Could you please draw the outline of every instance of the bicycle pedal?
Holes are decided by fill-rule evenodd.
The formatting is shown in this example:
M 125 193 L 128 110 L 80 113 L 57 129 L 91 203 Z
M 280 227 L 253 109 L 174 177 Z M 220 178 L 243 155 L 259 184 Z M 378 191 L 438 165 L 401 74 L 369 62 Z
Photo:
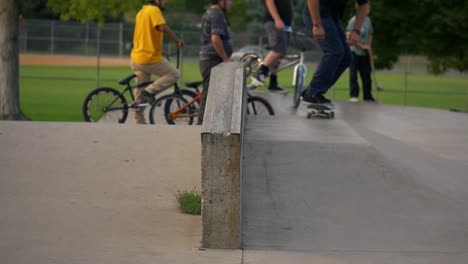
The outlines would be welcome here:
M 152 105 L 148 103 L 141 103 L 134 105 L 130 108 L 134 108 L 136 112 L 137 111 L 141 111 L 143 110 L 147 107 L 151 106 Z

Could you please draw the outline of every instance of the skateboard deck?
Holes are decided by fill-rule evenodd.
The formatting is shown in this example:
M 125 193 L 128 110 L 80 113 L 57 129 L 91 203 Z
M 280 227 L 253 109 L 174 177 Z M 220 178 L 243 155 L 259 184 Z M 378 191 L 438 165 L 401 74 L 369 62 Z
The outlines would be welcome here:
M 311 109 L 310 112 L 307 112 L 306 116 L 309 120 L 310 119 L 313 117 L 324 117 L 329 119 L 334 118 L 334 107 L 322 104 L 310 104 L 306 107 L 309 109 Z

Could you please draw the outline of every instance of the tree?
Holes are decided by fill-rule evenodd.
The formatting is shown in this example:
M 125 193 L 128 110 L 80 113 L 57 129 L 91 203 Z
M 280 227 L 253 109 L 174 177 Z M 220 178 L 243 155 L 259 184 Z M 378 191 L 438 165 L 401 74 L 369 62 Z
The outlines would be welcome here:
M 27 118 L 20 112 L 19 93 L 19 60 L 18 56 L 19 50 L 18 40 L 19 30 L 19 17 L 18 6 L 16 0 L 4 0 L 0 2 L 0 120 L 23 120 Z
M 246 31 L 246 27 L 247 21 L 245 20 L 245 16 L 247 8 L 248 8 L 246 0 L 235 0 L 237 1 L 233 1 L 232 6 L 229 12 L 228 17 L 230 24 L 231 29 L 236 32 L 242 31 Z
M 20 0 L 19 2 L 18 0 L 20 15 L 21 15 L 25 18 L 30 19 L 58 19 L 58 15 L 53 13 L 47 6 L 47 4 L 48 0 Z
M 425 36 L 421 38 L 421 53 L 427 56 L 430 62 L 429 68 L 434 74 L 442 73 L 451 68 L 461 72 L 468 71 L 468 13 L 468 6 L 464 0 L 430 1 L 426 0 L 419 3 L 419 8 L 426 16 L 421 29 Z
M 451 68 L 461 71 L 468 71 L 468 51 L 466 44 L 468 40 L 468 7 L 465 0 L 448 0 L 444 1 L 424 0 L 382 0 L 371 2 L 372 7 L 371 16 L 374 27 L 374 42 L 375 53 L 378 58 L 376 67 L 381 68 L 391 68 L 400 54 L 419 54 L 427 57 L 430 63 L 429 70 L 434 73 L 442 73 Z

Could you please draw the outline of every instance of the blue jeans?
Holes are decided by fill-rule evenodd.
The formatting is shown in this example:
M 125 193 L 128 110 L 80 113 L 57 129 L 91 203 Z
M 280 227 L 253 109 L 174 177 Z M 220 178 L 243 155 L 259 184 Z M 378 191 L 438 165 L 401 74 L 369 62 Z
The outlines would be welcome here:
M 318 94 L 324 94 L 332 87 L 349 65 L 351 60 L 351 53 L 348 45 L 346 42 L 346 37 L 341 24 L 338 20 L 327 14 L 321 14 L 321 18 L 322 26 L 325 32 L 325 39 L 318 41 L 318 43 L 323 53 L 318 66 L 308 87 L 308 93 L 314 96 Z M 312 21 L 307 11 L 305 12 L 304 21 L 308 29 L 312 32 Z

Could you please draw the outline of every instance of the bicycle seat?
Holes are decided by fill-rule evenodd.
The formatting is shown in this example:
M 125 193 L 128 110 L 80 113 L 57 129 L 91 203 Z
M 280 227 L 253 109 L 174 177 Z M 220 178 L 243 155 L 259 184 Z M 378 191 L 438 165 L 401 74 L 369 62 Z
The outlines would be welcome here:
M 138 75 L 135 74 L 133 74 L 129 76 L 118 81 L 119 84 L 121 85 L 125 85 L 129 84 L 130 81 Z
M 185 85 L 190 88 L 198 89 L 198 85 L 199 86 L 203 84 L 203 81 L 197 81 L 195 82 L 186 82 Z

